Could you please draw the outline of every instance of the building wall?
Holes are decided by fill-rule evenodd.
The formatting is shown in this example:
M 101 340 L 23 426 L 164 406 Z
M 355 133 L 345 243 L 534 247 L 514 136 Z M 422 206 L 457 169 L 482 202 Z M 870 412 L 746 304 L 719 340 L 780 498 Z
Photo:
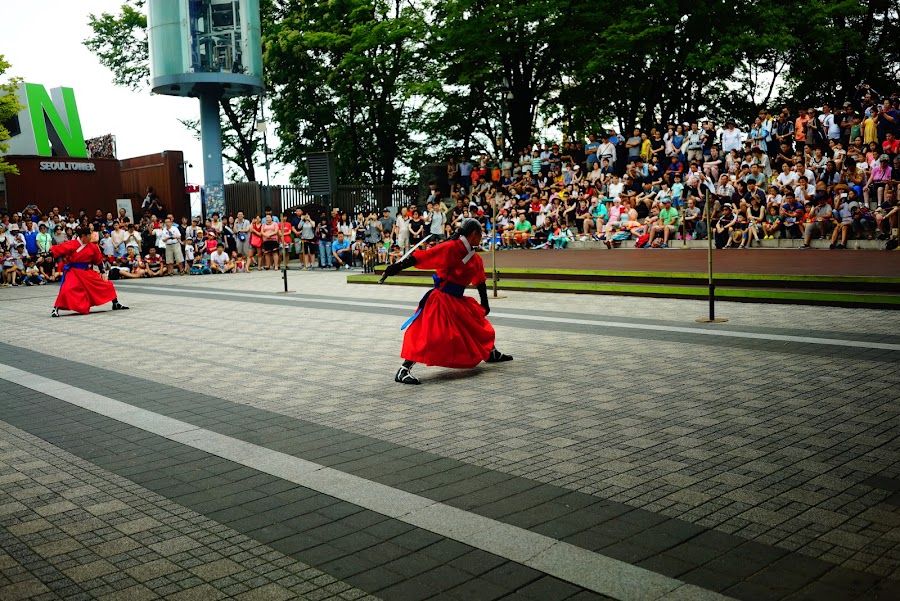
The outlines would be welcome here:
M 164 207 L 178 217 L 189 214 L 189 199 L 184 192 L 185 180 L 184 176 L 183 153 L 179 151 L 165 151 L 160 153 L 118 161 L 114 159 L 77 159 L 66 157 L 11 156 L 4 157 L 8 162 L 17 166 L 20 174 L 6 176 L 6 203 L 9 211 L 22 211 L 28 204 L 36 204 L 43 212 L 57 206 L 61 211 L 68 207 L 77 212 L 82 207 L 90 213 L 99 208 L 105 212 L 116 212 L 116 199 L 131 198 L 134 215 L 140 215 L 140 207 L 148 186 L 154 187 Z M 43 162 L 89 164 L 94 165 L 94 171 L 64 170 L 40 170 Z
M 43 212 L 57 206 L 61 211 L 68 207 L 77 212 L 81 207 L 93 213 L 96 208 L 115 212 L 116 205 L 115 200 L 120 197 L 121 187 L 119 172 L 119 162 L 114 159 L 79 159 L 67 157 L 9 156 L 4 158 L 10 163 L 18 167 L 19 175 L 6 175 L 7 199 L 8 210 L 21 211 L 30 204 L 36 204 Z M 59 162 L 94 165 L 95 171 L 45 171 L 40 169 L 43 162 Z
M 182 151 L 170 151 L 158 153 L 119 161 L 121 176 L 121 195 L 117 198 L 131 198 L 135 216 L 139 215 L 141 203 L 146 194 L 147 186 L 153 186 L 167 212 L 173 213 L 177 217 L 190 215 L 189 199 L 185 192 L 184 160 Z

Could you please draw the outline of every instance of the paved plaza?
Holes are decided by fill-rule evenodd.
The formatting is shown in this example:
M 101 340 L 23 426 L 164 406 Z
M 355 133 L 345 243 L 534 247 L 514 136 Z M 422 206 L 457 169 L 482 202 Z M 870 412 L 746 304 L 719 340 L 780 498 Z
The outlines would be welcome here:
M 20 599 L 485 600 L 897 600 L 900 594 L 900 312 L 719 302 L 726 324 L 697 324 L 707 305 L 694 301 L 513 292 L 491 304 L 499 347 L 516 361 L 464 371 L 416 367 L 421 387 L 395 385 L 402 324 L 414 309 L 423 289 L 346 284 L 345 273 L 290 272 L 288 295 L 277 272 L 116 282 L 120 298 L 133 310 L 49 318 L 56 286 L 0 290 L 0 601 Z

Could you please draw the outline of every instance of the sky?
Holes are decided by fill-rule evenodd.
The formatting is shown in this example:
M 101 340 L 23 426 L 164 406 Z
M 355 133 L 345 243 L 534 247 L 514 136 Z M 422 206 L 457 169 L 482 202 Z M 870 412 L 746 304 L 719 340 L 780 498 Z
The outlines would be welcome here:
M 164 96 L 151 96 L 149 89 L 135 92 L 112 84 L 112 75 L 82 43 L 91 33 L 88 14 L 117 13 L 123 0 L 15 0 L 15 11 L 6 11 L 0 22 L 0 53 L 12 66 L 3 77 L 20 76 L 30 83 L 43 84 L 48 90 L 59 86 L 73 88 L 85 139 L 112 133 L 116 138 L 117 154 L 120 159 L 156 153 L 166 150 L 180 150 L 191 165 L 187 174 L 189 183 L 203 183 L 201 143 L 179 123 L 178 119 L 199 119 L 199 100 Z M 286 183 L 287 175 L 274 175 L 272 183 Z M 269 136 L 270 146 L 275 142 L 275 136 L 270 127 Z

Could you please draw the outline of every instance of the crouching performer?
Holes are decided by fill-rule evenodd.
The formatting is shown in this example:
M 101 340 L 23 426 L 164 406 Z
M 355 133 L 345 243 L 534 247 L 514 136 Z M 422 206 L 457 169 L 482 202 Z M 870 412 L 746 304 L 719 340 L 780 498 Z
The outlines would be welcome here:
M 59 309 L 71 310 L 83 314 L 89 313 L 91 307 L 112 302 L 112 310 L 124 310 L 129 308 L 119 303 L 113 284 L 103 279 L 99 273 L 93 269 L 94 265 L 102 265 L 102 256 L 98 245 L 91 242 L 91 231 L 86 228 L 79 228 L 76 232 L 77 238 L 67 242 L 51 247 L 52 256 L 57 260 L 65 259 L 62 283 L 51 316 L 59 317 Z
M 514 357 L 499 352 L 495 346 L 495 331 L 486 318 L 490 310 L 487 293 L 485 272 L 481 258 L 474 250 L 482 241 L 482 224 L 474 219 L 465 219 L 457 233 L 444 242 L 427 250 L 413 251 L 400 261 L 386 268 L 381 282 L 407 268 L 415 266 L 421 269 L 435 270 L 434 287 L 423 296 L 415 313 L 401 328 L 406 330 L 401 355 L 404 360 L 395 377 L 396 382 L 407 384 L 420 384 L 419 380 L 410 373 L 414 363 L 451 368 L 470 369 L 483 361 L 490 363 L 510 361 Z M 469 283 L 478 287 L 481 303 L 463 295 Z

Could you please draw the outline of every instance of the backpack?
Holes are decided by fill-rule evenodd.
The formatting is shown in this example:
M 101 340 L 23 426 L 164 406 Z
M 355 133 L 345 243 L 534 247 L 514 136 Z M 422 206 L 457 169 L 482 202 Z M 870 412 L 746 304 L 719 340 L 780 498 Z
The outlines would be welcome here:
M 644 233 L 638 237 L 635 243 L 635 248 L 643 248 L 649 241 L 649 237 L 650 237 L 649 233 Z

